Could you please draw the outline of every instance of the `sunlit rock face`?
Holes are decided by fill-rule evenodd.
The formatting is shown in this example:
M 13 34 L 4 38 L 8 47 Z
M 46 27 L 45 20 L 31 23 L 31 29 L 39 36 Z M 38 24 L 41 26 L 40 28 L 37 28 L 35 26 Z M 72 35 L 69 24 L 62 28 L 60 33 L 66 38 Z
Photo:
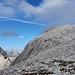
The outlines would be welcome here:
M 7 54 L 0 46 L 0 70 L 2 70 L 8 68 L 10 64 L 10 62 L 7 56 Z
M 4 59 L 3 55 L 0 53 L 0 61 Z
M 64 26 L 59 26 L 54 28 L 50 28 L 48 31 L 41 35 L 36 38 L 35 38 L 28 43 L 21 54 L 13 61 L 10 67 L 5 70 L 1 71 L 0 70 L 0 74 L 5 75 L 46 75 L 44 74 L 49 75 L 75 75 L 75 25 L 62 25 Z

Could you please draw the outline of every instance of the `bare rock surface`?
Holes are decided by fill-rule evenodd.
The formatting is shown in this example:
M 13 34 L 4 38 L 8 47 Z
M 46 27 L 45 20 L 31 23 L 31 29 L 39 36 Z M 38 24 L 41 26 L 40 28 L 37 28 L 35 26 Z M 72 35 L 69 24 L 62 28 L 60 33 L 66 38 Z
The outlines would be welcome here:
M 0 47 L 0 70 L 2 70 L 8 68 L 10 64 L 10 61 L 9 61 L 7 53 Z
M 48 30 L 47 32 L 42 35 L 37 37 L 38 38 L 35 38 L 28 43 L 21 54 L 14 60 L 9 68 L 5 70 L 1 70 L 0 73 L 0 75 L 46 75 L 44 74 L 49 75 L 75 75 L 75 26 L 73 25 L 62 25 L 64 26 L 59 26 Z

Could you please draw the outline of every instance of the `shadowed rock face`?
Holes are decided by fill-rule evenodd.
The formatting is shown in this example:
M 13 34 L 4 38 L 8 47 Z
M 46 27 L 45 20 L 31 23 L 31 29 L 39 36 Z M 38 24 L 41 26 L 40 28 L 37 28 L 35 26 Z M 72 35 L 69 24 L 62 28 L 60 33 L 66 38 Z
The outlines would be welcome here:
M 17 75 L 27 75 L 27 74 L 29 75 L 29 73 L 33 75 L 34 73 L 42 73 L 42 75 L 44 75 L 46 72 L 46 74 L 61 75 L 71 75 L 75 74 L 75 26 L 73 25 L 65 25 L 63 26 L 59 26 L 51 29 L 46 32 L 42 35 L 37 37 L 38 38 L 35 38 L 28 43 L 21 54 L 16 58 L 14 62 L 12 62 L 11 66 L 7 69 L 3 71 L 0 71 L 0 74 L 7 75 L 5 74 L 12 75 L 10 74 Z M 34 74 L 36 75 L 38 74 Z

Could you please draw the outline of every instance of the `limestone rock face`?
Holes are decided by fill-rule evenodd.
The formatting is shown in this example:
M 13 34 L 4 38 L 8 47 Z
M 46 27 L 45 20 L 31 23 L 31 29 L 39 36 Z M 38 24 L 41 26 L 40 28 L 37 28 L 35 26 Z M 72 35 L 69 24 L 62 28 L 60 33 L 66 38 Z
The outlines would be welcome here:
M 10 66 L 10 61 L 9 60 L 6 52 L 0 47 L 0 70 L 2 70 L 8 68 L 9 64 Z
M 46 74 L 59 75 L 74 75 L 75 73 L 75 26 L 73 25 L 62 25 L 64 26 L 59 26 L 48 30 L 47 32 L 42 35 L 37 37 L 38 38 L 35 38 L 28 43 L 21 54 L 14 60 L 9 68 L 3 71 L 0 71 L 0 74 L 5 75 L 35 75 L 33 74 L 37 75 L 38 73 L 38 75 L 42 74 L 42 75 Z
M 0 53 L 0 61 L 4 59 L 3 55 Z

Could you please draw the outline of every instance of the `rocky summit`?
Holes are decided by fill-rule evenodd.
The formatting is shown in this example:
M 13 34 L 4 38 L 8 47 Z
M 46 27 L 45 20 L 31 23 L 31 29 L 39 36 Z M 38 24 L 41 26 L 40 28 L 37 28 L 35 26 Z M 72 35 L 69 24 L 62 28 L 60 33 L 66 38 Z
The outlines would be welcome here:
M 2 70 L 0 71 L 0 75 L 75 75 L 75 25 L 62 25 L 64 26 L 60 26 L 53 28 L 51 28 L 43 34 L 39 36 L 36 38 L 35 38 L 28 43 L 21 54 L 11 63 L 10 67 L 4 70 Z

